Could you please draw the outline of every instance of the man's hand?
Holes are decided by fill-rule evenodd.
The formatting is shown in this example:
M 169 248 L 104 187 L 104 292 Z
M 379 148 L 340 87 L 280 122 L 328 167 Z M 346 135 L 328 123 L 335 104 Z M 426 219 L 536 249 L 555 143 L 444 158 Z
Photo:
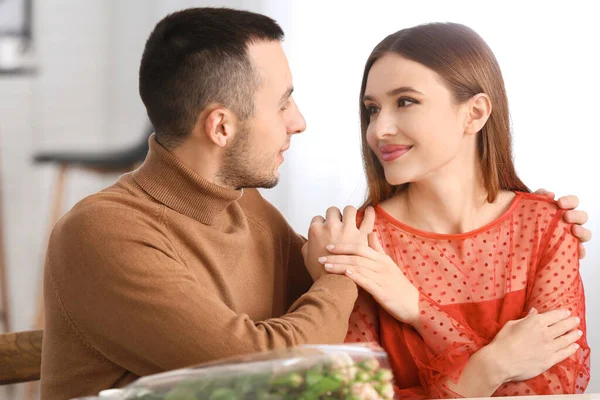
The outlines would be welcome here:
M 306 266 L 313 279 L 316 280 L 327 273 L 322 264 L 318 262 L 319 257 L 326 256 L 330 254 L 326 248 L 327 245 L 334 243 L 352 243 L 368 245 L 368 236 L 373 230 L 375 218 L 375 213 L 373 208 L 369 207 L 365 210 L 364 217 L 360 227 L 357 227 L 356 219 L 357 211 L 355 207 L 348 206 L 345 207 L 342 215 L 337 207 L 331 207 L 327 210 L 325 218 L 319 215 L 314 217 L 311 222 L 308 235 L 308 241 L 303 250 Z
M 565 222 L 573 224 L 572 233 L 580 241 L 579 250 L 580 258 L 584 258 L 586 253 L 582 243 L 588 242 L 591 239 L 592 235 L 591 231 L 581 226 L 588 222 L 588 215 L 585 211 L 577 210 L 576 209 L 579 205 L 579 201 L 577 197 L 573 195 L 570 195 L 559 198 L 557 202 L 559 208 L 567 210 L 563 216 Z M 552 199 L 555 199 L 555 194 L 544 189 L 539 189 L 534 193 L 544 195 Z

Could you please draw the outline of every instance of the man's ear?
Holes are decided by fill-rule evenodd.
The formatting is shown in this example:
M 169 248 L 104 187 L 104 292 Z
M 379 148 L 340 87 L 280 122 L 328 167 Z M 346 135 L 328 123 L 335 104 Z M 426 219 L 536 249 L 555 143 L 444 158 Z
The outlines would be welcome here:
M 222 106 L 217 105 L 205 110 L 204 123 L 204 130 L 209 140 L 219 146 L 224 147 L 231 141 L 235 133 L 235 122 L 236 116 L 228 109 Z
M 484 93 L 479 93 L 471 98 L 469 101 L 468 115 L 466 120 L 465 133 L 472 134 L 478 133 L 484 126 L 486 122 L 487 122 L 492 111 L 492 104 L 488 95 Z

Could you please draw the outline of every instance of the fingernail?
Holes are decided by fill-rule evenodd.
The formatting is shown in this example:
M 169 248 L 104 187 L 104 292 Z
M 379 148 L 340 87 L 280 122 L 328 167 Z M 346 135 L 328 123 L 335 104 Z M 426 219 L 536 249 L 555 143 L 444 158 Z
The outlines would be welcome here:
M 353 274 L 351 270 L 347 270 L 345 271 L 347 275 L 352 275 Z
M 581 318 L 577 317 L 576 316 L 575 321 L 578 325 L 580 323 L 580 319 Z
M 575 349 L 579 349 L 580 348 L 579 344 L 575 343 L 574 345 Z
M 583 334 L 584 333 L 580 330 L 577 331 L 577 332 L 579 336 L 582 336 Z
M 571 314 L 569 310 L 565 310 L 565 315 L 568 316 Z
M 318 260 L 320 263 L 324 263 L 326 261 L 326 257 L 319 257 Z
M 333 267 L 333 265 L 328 263 L 324 265 L 326 269 L 332 269 Z
M 328 245 L 326 247 L 327 250 L 333 250 L 335 246 L 332 244 Z

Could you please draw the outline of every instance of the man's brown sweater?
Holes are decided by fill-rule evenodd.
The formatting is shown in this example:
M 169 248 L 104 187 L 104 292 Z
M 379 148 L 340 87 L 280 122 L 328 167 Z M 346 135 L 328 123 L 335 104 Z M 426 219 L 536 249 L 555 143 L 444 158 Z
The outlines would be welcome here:
M 310 343 L 342 343 L 347 330 L 347 322 L 357 296 L 357 290 L 353 282 L 344 276 L 326 275 L 313 284 L 305 268 L 301 253 L 303 239 L 292 230 L 281 214 L 254 189 L 241 191 L 229 190 L 213 185 L 196 174 L 150 137 L 150 153 L 144 164 L 137 170 L 120 178 L 116 184 L 80 202 L 57 224 L 50 239 L 45 270 L 45 327 L 42 357 L 42 400 L 63 400 L 82 395 L 96 394 L 101 390 L 125 385 L 138 377 L 233 355 Z

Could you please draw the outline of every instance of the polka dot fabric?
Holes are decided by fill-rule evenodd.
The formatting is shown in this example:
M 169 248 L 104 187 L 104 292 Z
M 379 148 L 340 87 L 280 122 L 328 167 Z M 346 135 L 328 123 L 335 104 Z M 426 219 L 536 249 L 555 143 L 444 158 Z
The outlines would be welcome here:
M 368 294 L 361 292 L 350 320 L 347 342 L 377 341 L 387 350 L 396 379 L 398 398 L 438 398 L 461 397 L 448 389 L 445 383 L 450 379 L 457 382 L 470 356 L 491 341 L 506 322 L 522 318 L 534 307 L 543 312 L 566 307 L 582 321 L 580 327 L 584 334 L 578 343 L 581 347 L 574 356 L 555 366 L 541 375 L 527 381 L 506 383 L 496 391 L 495 396 L 514 396 L 540 394 L 583 393 L 590 378 L 590 350 L 586 340 L 584 291 L 579 272 L 578 244 L 554 202 L 544 197 L 518 192 L 509 209 L 496 221 L 473 232 L 455 235 L 444 235 L 420 231 L 401 223 L 377 206 L 375 230 L 385 251 L 420 292 L 421 336 L 410 326 L 398 322 L 374 302 Z

